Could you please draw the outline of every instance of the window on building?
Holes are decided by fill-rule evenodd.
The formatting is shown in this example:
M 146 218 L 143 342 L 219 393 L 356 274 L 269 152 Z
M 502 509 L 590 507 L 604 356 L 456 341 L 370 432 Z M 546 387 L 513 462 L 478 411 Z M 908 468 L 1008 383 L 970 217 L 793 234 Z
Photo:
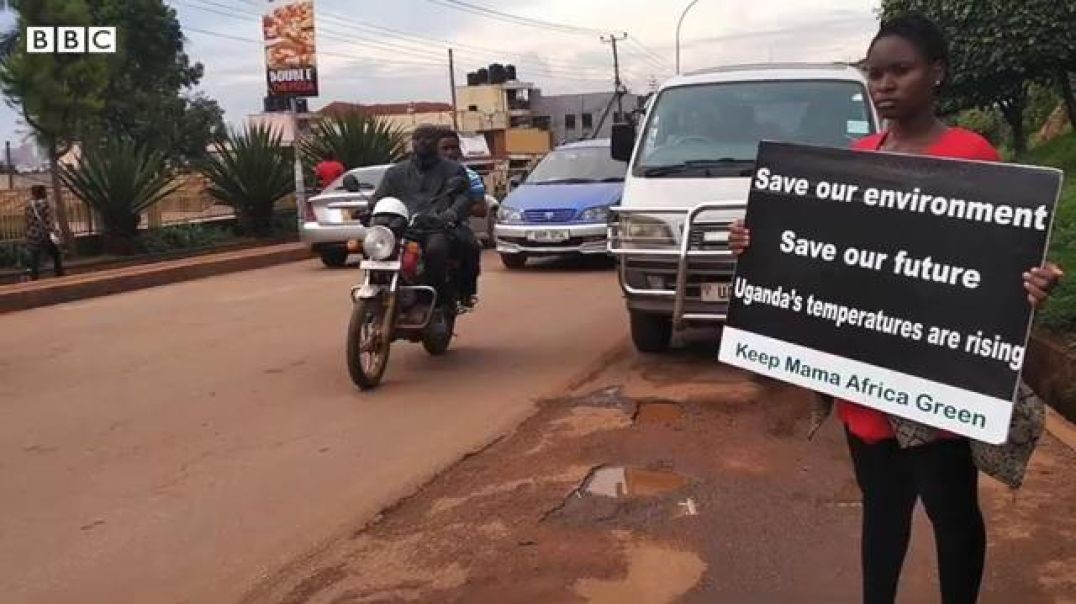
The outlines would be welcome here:
M 479 106 L 471 104 L 473 105 L 468 105 L 468 111 L 478 111 L 478 107 Z
M 576 129 L 576 114 L 566 114 L 564 122 L 566 130 L 572 130 Z
M 593 126 L 593 117 L 591 113 L 582 113 L 582 129 L 591 129 Z

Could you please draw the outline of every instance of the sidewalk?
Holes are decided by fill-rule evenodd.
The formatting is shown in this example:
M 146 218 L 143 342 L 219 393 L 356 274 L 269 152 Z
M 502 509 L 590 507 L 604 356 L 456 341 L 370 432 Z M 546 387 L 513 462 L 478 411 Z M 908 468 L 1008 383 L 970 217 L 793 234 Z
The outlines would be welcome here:
M 805 439 L 809 408 L 803 391 L 717 365 L 710 350 L 696 350 L 660 357 L 627 356 L 568 397 L 545 402 L 540 412 L 508 437 L 457 465 L 367 527 L 353 527 L 252 590 L 245 601 L 330 602 L 338 601 L 595 602 L 858 602 L 860 504 L 840 426 L 830 421 L 812 443 Z M 981 490 L 991 537 L 982 602 L 1064 602 L 1076 591 L 1076 452 L 1048 435 L 1036 454 L 1027 484 L 1017 495 L 984 477 Z M 903 603 L 939 601 L 931 531 L 920 510 L 900 592 Z
M 87 273 L 0 286 L 0 313 L 10 312 L 101 296 L 234 272 L 266 267 L 313 257 L 308 246 L 300 242 L 277 245 L 264 246 L 229 252 L 210 254 L 169 261 L 138 265 Z

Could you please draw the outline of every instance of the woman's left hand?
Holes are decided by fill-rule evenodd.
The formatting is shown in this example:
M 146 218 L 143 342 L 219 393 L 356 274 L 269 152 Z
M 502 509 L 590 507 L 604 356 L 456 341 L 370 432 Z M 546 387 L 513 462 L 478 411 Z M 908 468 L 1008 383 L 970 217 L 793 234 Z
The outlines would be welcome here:
M 1023 274 L 1024 287 L 1028 294 L 1028 299 L 1033 308 L 1040 308 L 1045 302 L 1054 288 L 1060 281 L 1064 275 L 1063 271 L 1054 263 L 1047 263 L 1045 266 L 1031 269 Z

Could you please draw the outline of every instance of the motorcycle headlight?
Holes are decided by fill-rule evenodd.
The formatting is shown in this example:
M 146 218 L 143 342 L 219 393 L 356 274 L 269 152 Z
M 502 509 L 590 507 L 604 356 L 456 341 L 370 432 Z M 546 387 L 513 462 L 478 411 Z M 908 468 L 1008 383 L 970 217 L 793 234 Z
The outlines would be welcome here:
M 389 259 L 395 251 L 396 243 L 396 239 L 392 231 L 388 228 L 384 226 L 374 226 L 367 230 L 363 243 L 364 255 L 371 260 L 380 261 Z
M 578 220 L 584 222 L 607 223 L 610 213 L 608 206 L 598 206 L 596 207 L 589 208 L 580 213 Z
M 505 206 L 501 206 L 498 211 L 498 221 L 505 223 L 523 223 L 523 214 L 522 210 Z

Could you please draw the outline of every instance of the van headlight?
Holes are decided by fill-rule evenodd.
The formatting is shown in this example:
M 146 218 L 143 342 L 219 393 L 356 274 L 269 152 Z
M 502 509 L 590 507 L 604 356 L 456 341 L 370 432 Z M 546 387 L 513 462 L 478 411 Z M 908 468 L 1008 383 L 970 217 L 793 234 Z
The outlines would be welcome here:
M 608 206 L 598 206 L 596 207 L 588 208 L 580 213 L 578 220 L 582 222 L 604 223 L 608 222 L 610 211 Z
M 396 239 L 392 231 L 388 228 L 384 226 L 374 226 L 367 230 L 363 243 L 364 255 L 371 260 L 380 261 L 387 260 L 394 254 L 396 245 Z
M 638 243 L 669 244 L 676 243 L 673 234 L 668 224 L 660 220 L 644 216 L 629 216 L 623 217 L 621 229 L 625 238 L 630 241 L 634 240 Z
M 498 210 L 498 214 L 497 218 L 499 222 L 508 224 L 515 223 L 524 223 L 522 210 L 515 208 L 504 206 L 502 205 Z

